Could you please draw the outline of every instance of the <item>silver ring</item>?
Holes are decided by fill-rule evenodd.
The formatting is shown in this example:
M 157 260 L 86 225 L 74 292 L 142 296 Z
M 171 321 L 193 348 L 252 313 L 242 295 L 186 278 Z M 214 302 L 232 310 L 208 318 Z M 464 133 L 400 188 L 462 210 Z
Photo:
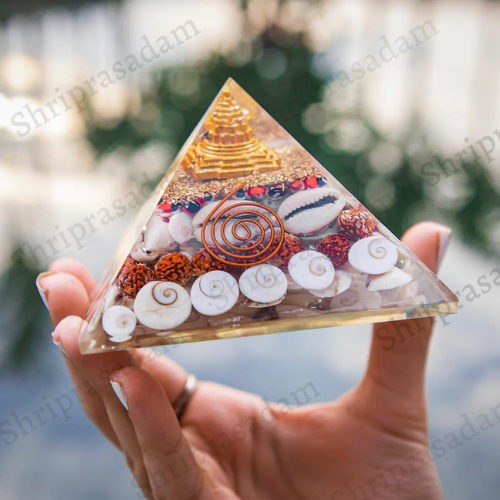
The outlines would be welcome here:
M 173 404 L 173 408 L 179 421 L 180 421 L 182 417 L 186 410 L 188 404 L 190 400 L 196 389 L 197 383 L 197 379 L 193 374 L 189 374 L 186 381 L 184 388 L 182 392 L 178 397 Z

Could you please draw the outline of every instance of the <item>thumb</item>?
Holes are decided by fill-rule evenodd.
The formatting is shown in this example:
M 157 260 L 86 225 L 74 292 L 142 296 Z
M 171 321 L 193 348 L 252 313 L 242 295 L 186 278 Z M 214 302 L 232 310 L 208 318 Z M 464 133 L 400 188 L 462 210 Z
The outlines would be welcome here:
M 369 361 L 365 377 L 363 383 L 380 388 L 385 392 L 396 396 L 399 402 L 403 400 L 424 402 L 424 377 L 427 355 L 434 322 L 433 318 L 420 318 L 410 320 L 382 323 L 375 325 Z M 430 222 L 424 222 L 414 226 L 407 231 L 402 239 L 403 243 L 434 272 L 436 272 L 450 239 L 451 229 L 445 226 Z

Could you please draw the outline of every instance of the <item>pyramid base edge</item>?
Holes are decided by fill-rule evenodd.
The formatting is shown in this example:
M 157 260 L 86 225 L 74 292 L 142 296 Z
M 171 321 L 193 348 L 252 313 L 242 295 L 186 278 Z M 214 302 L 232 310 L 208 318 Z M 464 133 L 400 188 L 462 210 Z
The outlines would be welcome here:
M 403 306 L 383 309 L 359 311 L 295 318 L 256 322 L 236 327 L 215 327 L 171 333 L 167 335 L 142 336 L 132 340 L 118 344 L 96 345 L 95 341 L 80 341 L 80 350 L 82 354 L 91 354 L 137 348 L 149 347 L 234 338 L 313 329 L 322 329 L 342 326 L 393 321 L 450 315 L 458 312 L 459 304 L 454 302 L 442 302 L 417 306 Z

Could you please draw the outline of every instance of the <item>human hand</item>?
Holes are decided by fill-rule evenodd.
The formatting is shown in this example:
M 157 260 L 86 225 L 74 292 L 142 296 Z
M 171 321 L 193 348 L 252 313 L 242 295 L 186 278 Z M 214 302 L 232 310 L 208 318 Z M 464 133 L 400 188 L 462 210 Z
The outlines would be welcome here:
M 51 264 L 50 273 L 41 275 L 37 281 L 45 296 L 55 328 L 53 339 L 60 347 L 85 412 L 103 434 L 122 451 L 138 486 L 147 499 L 209 499 L 298 499 L 365 500 L 371 498 L 407 500 L 436 500 L 442 498 L 438 476 L 428 447 L 428 432 L 424 386 L 424 372 L 433 322 L 430 318 L 375 325 L 370 358 L 366 372 L 358 386 L 334 402 L 299 407 L 293 411 L 275 403 L 266 408 L 258 396 L 209 382 L 200 382 L 179 424 L 172 405 L 183 391 L 188 374 L 173 361 L 147 348 L 82 356 L 78 347 L 79 332 L 89 305 L 89 294 L 95 284 L 88 271 L 76 261 L 64 259 Z M 432 271 L 437 267 L 449 229 L 434 223 L 422 223 L 410 229 L 402 240 Z M 122 394 L 123 405 L 113 389 L 110 379 Z M 387 336 L 396 340 L 388 345 Z

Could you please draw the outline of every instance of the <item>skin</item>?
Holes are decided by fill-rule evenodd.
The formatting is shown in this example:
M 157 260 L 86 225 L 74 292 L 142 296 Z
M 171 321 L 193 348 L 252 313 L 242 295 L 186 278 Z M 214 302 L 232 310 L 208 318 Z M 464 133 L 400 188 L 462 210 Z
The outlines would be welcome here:
M 136 350 L 81 356 L 78 347 L 78 335 L 89 304 L 89 294 L 95 284 L 88 271 L 77 261 L 64 259 L 51 264 L 50 273 L 39 280 L 46 293 L 52 321 L 55 326 L 54 341 L 62 346 L 69 373 L 79 393 L 85 412 L 107 439 L 122 451 L 136 482 L 138 498 L 159 499 L 192 500 L 272 499 L 301 500 L 307 499 L 336 500 L 358 499 L 437 500 L 442 498 L 440 482 L 428 448 L 428 429 L 424 385 L 424 372 L 433 323 L 431 319 L 398 322 L 398 331 L 417 333 L 401 342 L 394 323 L 375 325 L 370 357 L 365 375 L 355 388 L 337 400 L 326 404 L 305 405 L 292 409 L 280 403 L 267 407 L 260 397 L 210 382 L 200 382 L 179 425 L 171 404 L 183 390 L 188 373 L 168 358 L 146 350 Z M 434 223 L 421 223 L 408 231 L 402 240 L 432 271 L 438 267 L 439 237 L 444 228 Z M 128 411 L 118 399 L 110 384 L 110 378 L 121 385 L 128 404 Z M 384 336 L 390 335 L 398 340 L 390 350 L 388 341 L 377 338 L 377 332 Z

